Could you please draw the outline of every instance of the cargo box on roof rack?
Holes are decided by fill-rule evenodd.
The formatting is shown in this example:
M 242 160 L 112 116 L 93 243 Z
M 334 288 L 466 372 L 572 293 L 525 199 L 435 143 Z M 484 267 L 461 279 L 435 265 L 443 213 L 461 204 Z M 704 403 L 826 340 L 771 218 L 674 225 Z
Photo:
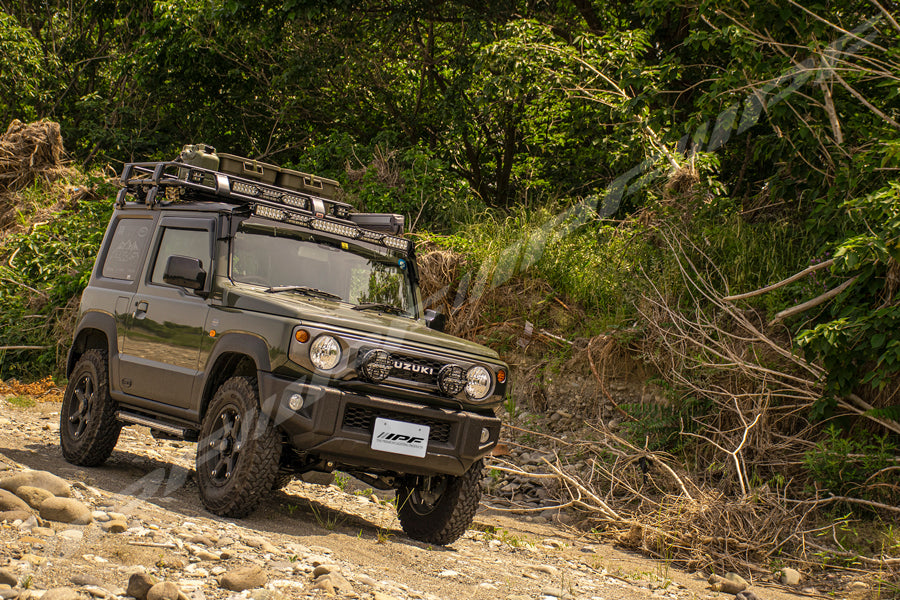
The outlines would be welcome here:
M 218 152 L 219 164 L 218 171 L 289 189 L 334 200 L 341 185 L 336 181 L 258 161 Z
M 185 145 L 178 160 L 189 165 L 217 171 L 292 190 L 333 200 L 337 195 L 340 185 L 337 181 L 255 160 L 226 153 L 216 153 L 215 148 L 206 144 Z

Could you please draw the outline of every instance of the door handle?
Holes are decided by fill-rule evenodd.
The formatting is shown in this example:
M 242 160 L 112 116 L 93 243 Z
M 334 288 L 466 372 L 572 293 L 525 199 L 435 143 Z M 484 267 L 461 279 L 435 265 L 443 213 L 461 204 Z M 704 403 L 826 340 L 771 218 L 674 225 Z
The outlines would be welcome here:
M 146 313 L 149 307 L 149 303 L 146 301 L 140 301 L 135 304 L 134 318 L 142 318 Z

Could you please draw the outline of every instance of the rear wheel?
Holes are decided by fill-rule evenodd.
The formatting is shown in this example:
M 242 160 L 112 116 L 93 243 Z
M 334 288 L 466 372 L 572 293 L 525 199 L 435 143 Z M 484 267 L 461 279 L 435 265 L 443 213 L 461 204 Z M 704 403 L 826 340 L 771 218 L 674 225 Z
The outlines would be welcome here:
M 107 354 L 105 350 L 91 349 L 82 355 L 71 372 L 60 412 L 60 443 L 63 456 L 70 463 L 83 466 L 97 466 L 106 461 L 116 444 L 122 426 L 116 419 L 116 405 L 109 395 Z
M 458 539 L 466 530 L 472 522 L 482 494 L 481 477 L 483 462 L 479 460 L 462 476 L 439 475 L 421 479 L 414 484 L 401 486 L 397 491 L 398 516 L 405 533 L 414 539 L 433 544 L 446 545 Z
M 205 415 L 197 448 L 196 470 L 201 500 L 208 510 L 221 516 L 240 518 L 249 515 L 258 505 L 263 497 L 272 490 L 278 470 L 281 445 L 277 432 L 270 420 L 258 409 L 258 396 L 255 377 L 234 376 L 224 382 L 217 391 Z

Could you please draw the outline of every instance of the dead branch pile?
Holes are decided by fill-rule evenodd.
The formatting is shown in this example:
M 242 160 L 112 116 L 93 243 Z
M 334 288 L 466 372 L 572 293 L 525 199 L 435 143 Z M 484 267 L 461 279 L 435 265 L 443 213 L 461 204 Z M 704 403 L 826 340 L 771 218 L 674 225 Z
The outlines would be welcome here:
M 769 565 L 774 559 L 803 568 L 823 566 L 823 556 L 836 560 L 847 569 L 878 568 L 886 580 L 900 580 L 900 557 L 887 555 L 870 557 L 848 552 L 831 542 L 835 532 L 847 522 L 839 518 L 822 527 L 816 513 L 822 506 L 835 502 L 865 502 L 847 498 L 816 497 L 805 500 L 792 500 L 762 485 L 743 496 L 729 495 L 710 485 L 696 482 L 671 456 L 637 447 L 602 426 L 598 431 L 601 441 L 550 439 L 556 450 L 556 460 L 545 460 L 543 468 L 524 470 L 496 456 L 487 467 L 518 476 L 540 480 L 556 491 L 560 507 L 578 511 L 583 519 L 581 526 L 619 545 L 688 569 L 718 573 L 733 571 L 751 577 L 770 573 Z M 888 519 L 900 518 L 900 508 L 867 501 L 869 507 L 885 514 Z M 580 471 L 565 459 L 572 456 L 587 456 L 588 468 Z M 532 509 L 513 505 L 507 508 L 491 507 L 518 513 L 542 511 L 547 507 Z
M 38 180 L 52 182 L 69 173 L 69 169 L 63 165 L 64 149 L 59 124 L 51 121 L 41 121 L 27 124 L 14 119 L 4 134 L 0 136 L 0 228 L 11 220 L 11 214 L 17 207 L 16 193 Z
M 59 124 L 51 121 L 41 121 L 27 124 L 14 119 L 0 139 L 0 192 L 15 192 L 29 185 L 41 177 L 50 179 L 66 170 L 62 165 L 64 150 Z
M 887 524 L 900 518 L 898 506 L 865 499 L 824 495 L 807 484 L 802 467 L 805 454 L 820 440 L 821 429 L 806 418 L 815 402 L 822 397 L 824 370 L 791 352 L 789 336 L 771 328 L 757 312 L 738 308 L 709 282 L 722 279 L 703 253 L 673 232 L 661 231 L 685 283 L 686 297 L 672 298 L 649 277 L 639 310 L 644 332 L 638 350 L 676 390 L 690 397 L 703 399 L 709 407 L 695 413 L 682 413 L 679 435 L 694 442 L 681 463 L 669 455 L 632 444 L 598 421 L 590 440 L 571 441 L 543 435 L 556 450 L 556 460 L 545 460 L 542 469 L 520 468 L 495 456 L 489 468 L 551 483 L 562 506 L 581 513 L 584 525 L 626 547 L 692 569 L 746 574 L 771 573 L 767 567 L 775 559 L 804 568 L 837 562 L 840 568 L 878 570 L 886 581 L 900 581 L 900 556 L 895 549 L 883 549 L 881 555 L 861 556 L 839 545 L 837 531 L 850 517 L 822 520 L 819 511 L 832 504 L 853 505 L 878 513 Z M 900 432 L 900 423 L 872 412 L 870 403 L 852 395 L 837 402 L 844 414 L 861 418 L 882 432 Z M 615 353 L 615 340 L 601 335 L 588 343 L 587 356 L 593 373 L 605 393 L 605 360 Z M 507 511 L 541 510 L 512 505 Z M 703 269 L 691 261 L 699 256 Z

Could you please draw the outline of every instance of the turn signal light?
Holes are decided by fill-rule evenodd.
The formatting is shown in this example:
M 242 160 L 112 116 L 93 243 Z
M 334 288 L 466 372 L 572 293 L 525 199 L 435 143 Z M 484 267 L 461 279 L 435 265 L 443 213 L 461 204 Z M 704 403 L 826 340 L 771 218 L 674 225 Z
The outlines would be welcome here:
M 498 371 L 496 376 L 499 383 L 504 383 L 506 380 L 506 374 L 505 370 L 500 370 Z
M 306 343 L 309 339 L 309 333 L 305 330 L 300 329 L 295 332 L 295 338 L 298 342 L 302 343 Z

